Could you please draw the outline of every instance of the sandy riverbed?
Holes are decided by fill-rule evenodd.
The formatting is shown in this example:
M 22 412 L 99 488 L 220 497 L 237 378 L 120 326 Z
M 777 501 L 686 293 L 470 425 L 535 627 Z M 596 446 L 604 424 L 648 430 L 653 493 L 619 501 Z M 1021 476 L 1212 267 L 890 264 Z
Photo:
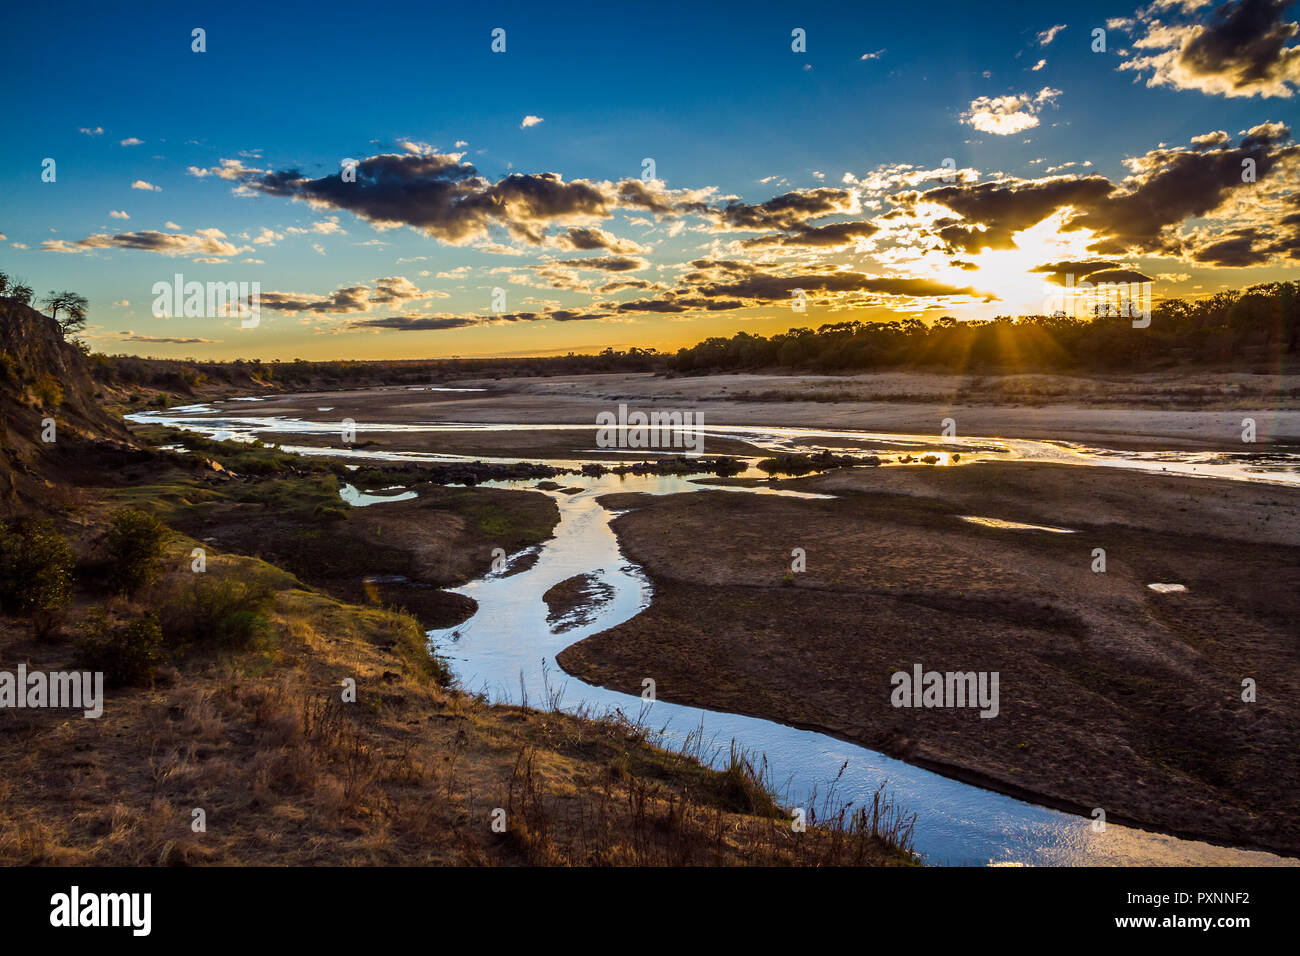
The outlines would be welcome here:
M 626 402 L 631 408 L 692 411 L 702 415 L 706 426 L 751 424 L 853 429 L 914 434 L 938 434 L 944 418 L 954 418 L 958 435 L 1066 440 L 1119 448 L 1255 450 L 1270 443 L 1300 444 L 1300 377 L 1229 373 L 1137 376 L 1120 379 L 1055 376 L 984 377 L 905 373 L 847 376 L 786 376 L 753 374 L 668 378 L 645 373 L 468 381 L 460 384 L 484 391 L 454 392 L 396 388 L 270 396 L 258 403 L 228 402 L 221 407 L 240 413 L 334 422 L 350 417 L 359 423 L 404 423 L 428 421 L 592 424 L 592 434 L 565 444 L 572 449 L 592 448 L 596 414 Z M 487 432 L 461 438 L 412 433 L 402 436 L 407 448 L 489 455 L 502 453 L 501 440 Z M 1243 418 L 1255 420 L 1257 445 L 1242 443 Z M 740 450 L 709 439 L 706 454 L 729 454 Z M 360 438 L 390 445 L 390 438 L 362 430 Z
M 790 486 L 841 496 L 820 501 L 705 493 L 658 498 L 621 494 L 604 499 L 609 507 L 634 509 L 613 523 L 626 553 L 646 569 L 656 594 L 647 612 L 561 652 L 560 665 L 585 680 L 632 692 L 651 676 L 663 698 L 816 728 L 973 782 L 1085 814 L 1100 806 L 1112 818 L 1185 835 L 1300 854 L 1295 748 L 1300 736 L 1300 655 L 1294 630 L 1300 604 L 1300 491 L 1281 487 L 1041 464 L 998 463 L 956 468 L 850 470 L 792 482 Z M 974 709 L 899 709 L 890 705 L 891 675 L 919 663 L 927 670 L 1000 672 L 999 717 L 982 720 Z M 962 514 L 1070 528 L 1075 534 L 1001 530 L 961 521 Z M 807 572 L 790 573 L 793 548 L 806 549 Z M 1242 702 L 1242 679 L 1258 682 L 1259 701 Z M 1150 583 L 1184 583 L 1187 593 L 1157 594 Z M 1093 572 L 1093 548 L 1106 551 L 1106 572 Z

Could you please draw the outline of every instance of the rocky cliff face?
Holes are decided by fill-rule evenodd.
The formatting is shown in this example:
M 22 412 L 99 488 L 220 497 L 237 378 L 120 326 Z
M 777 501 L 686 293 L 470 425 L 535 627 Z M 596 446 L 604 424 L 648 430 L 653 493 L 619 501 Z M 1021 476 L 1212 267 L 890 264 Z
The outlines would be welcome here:
M 9 299 L 0 298 L 0 503 L 7 510 L 26 501 L 36 503 L 53 482 L 67 476 L 68 470 L 103 448 L 128 446 L 131 438 L 122 423 L 100 406 L 86 356 L 76 347 L 65 342 L 55 321 L 31 308 Z

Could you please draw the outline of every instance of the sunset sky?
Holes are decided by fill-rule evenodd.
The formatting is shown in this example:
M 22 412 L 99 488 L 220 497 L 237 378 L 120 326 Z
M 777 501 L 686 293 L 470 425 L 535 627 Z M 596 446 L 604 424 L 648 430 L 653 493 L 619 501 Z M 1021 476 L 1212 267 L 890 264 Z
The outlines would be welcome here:
M 87 341 L 99 352 L 216 358 L 387 358 L 538 354 L 636 346 L 667 349 L 742 330 L 760 335 L 833 321 L 1035 313 L 1062 275 L 1151 277 L 1156 297 L 1192 297 L 1296 275 L 1300 259 L 1300 151 L 1293 139 L 1300 81 L 1297 17 L 1283 2 L 1160 0 L 1153 4 L 632 4 L 355 4 L 293 8 L 262 4 L 139 4 L 129 13 L 89 4 L 11 6 L 0 39 L 5 144 L 0 152 L 0 269 L 44 292 L 70 288 L 92 300 Z M 260 282 L 261 323 L 245 330 L 234 317 L 155 318 L 152 287 L 179 272 L 187 281 Z M 358 160 L 355 183 L 340 175 L 343 159 Z M 192 29 L 205 29 L 206 52 L 193 52 Z M 794 312 L 792 289 L 805 290 L 807 312 Z M 493 29 L 505 29 L 505 52 L 492 52 Z M 1095 28 L 1105 29 L 1106 52 L 1093 52 Z M 493 312 L 493 288 L 505 289 L 504 312 Z M 41 180 L 45 159 L 55 160 L 55 182 Z

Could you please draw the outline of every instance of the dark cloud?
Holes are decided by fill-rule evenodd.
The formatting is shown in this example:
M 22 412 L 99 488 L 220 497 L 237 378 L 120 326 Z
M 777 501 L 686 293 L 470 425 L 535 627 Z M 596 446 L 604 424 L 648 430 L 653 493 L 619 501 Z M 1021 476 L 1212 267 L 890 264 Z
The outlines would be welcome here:
M 1121 268 L 1099 270 L 1087 275 L 1085 281 L 1095 284 L 1119 284 L 1144 283 L 1153 281 L 1152 277 L 1148 276 L 1137 270 Z
M 874 276 L 851 271 L 826 271 L 828 272 L 786 275 L 756 272 L 728 281 L 702 286 L 698 289 L 699 294 L 707 298 L 726 296 L 741 299 L 765 301 L 788 301 L 796 288 L 806 293 L 817 292 L 848 293 L 874 293 L 902 297 L 977 296 L 983 295 L 970 287 L 959 288 L 937 281 L 921 278 Z
M 828 187 L 791 191 L 762 203 L 751 204 L 733 200 L 719 207 L 713 207 L 708 211 L 719 227 L 738 231 L 759 230 L 797 230 L 806 222 L 830 215 L 850 212 L 855 206 L 855 196 L 847 190 Z
M 367 311 L 376 306 L 400 306 L 405 302 L 429 297 L 435 294 L 423 292 L 405 277 L 386 277 L 373 280 L 374 286 L 356 285 L 342 287 L 327 295 L 279 292 L 275 291 L 261 293 L 260 306 L 273 311 L 330 314 L 342 314 Z
M 1297 156 L 1297 147 L 1288 144 L 1291 131 L 1280 124 L 1264 124 L 1249 131 L 1238 146 L 1198 150 L 1155 149 L 1133 163 L 1137 172 L 1122 183 L 1122 187 L 1086 205 L 1083 213 L 1071 220 L 1071 227 L 1086 226 L 1107 237 L 1092 248 L 1103 254 L 1121 254 L 1127 251 L 1176 254 L 1182 249 L 1179 241 L 1166 230 L 1188 219 L 1205 215 L 1219 207 L 1233 191 L 1256 188 L 1256 183 L 1243 182 L 1243 160 L 1253 160 L 1256 181 L 1265 181 L 1282 160 Z
M 952 185 L 898 197 L 902 207 L 914 209 L 920 200 L 937 203 L 960 215 L 960 219 L 938 218 L 928 228 L 943 241 L 949 254 L 972 254 L 983 250 L 1012 248 L 1014 234 L 1065 208 L 1070 210 L 1063 227 L 1067 230 L 1089 228 L 1099 236 L 1089 249 L 1103 256 L 1146 254 L 1196 257 L 1196 248 L 1176 231 L 1185 221 L 1212 214 L 1242 190 L 1257 189 L 1280 169 L 1300 159 L 1300 148 L 1290 142 L 1290 130 L 1281 124 L 1260 124 L 1244 134 L 1238 146 L 1223 145 L 1217 136 L 1198 137 L 1197 148 L 1158 148 L 1128 162 L 1133 173 L 1118 185 L 1099 175 L 1032 180 L 1004 180 L 973 185 Z M 1248 181 L 1243 172 L 1253 165 L 1254 181 Z
M 345 210 L 379 226 L 410 225 L 452 245 L 484 236 L 489 225 L 501 225 L 517 238 L 540 244 L 547 226 L 567 219 L 608 217 L 617 202 L 612 186 L 581 180 L 565 183 L 557 173 L 512 174 L 494 183 L 480 176 L 475 167 L 452 156 L 424 152 L 373 156 L 356 163 L 355 182 L 345 181 L 341 173 L 310 179 L 295 170 L 250 173 L 242 180 L 244 188 L 270 195 L 287 197 L 334 209 Z
M 816 226 L 800 225 L 789 233 L 758 237 L 742 242 L 742 246 L 752 248 L 771 246 L 798 247 L 836 247 L 854 244 L 857 240 L 867 238 L 880 231 L 880 227 L 868 221 L 849 221 Z
M 1138 13 L 1137 21 L 1146 30 L 1136 45 L 1145 53 L 1125 61 L 1120 68 L 1151 74 L 1147 85 L 1160 85 L 1232 97 L 1290 97 L 1300 82 L 1300 48 L 1291 44 L 1300 28 L 1284 15 L 1292 0 L 1234 0 L 1209 11 L 1206 23 L 1178 22 L 1184 20 L 1168 3 L 1162 7 L 1154 4 Z M 1171 14 L 1176 22 L 1164 21 Z
M 151 252 L 169 256 L 203 256 L 209 258 L 226 258 L 248 250 L 250 246 L 237 246 L 227 241 L 225 234 L 216 229 L 201 229 L 192 234 L 145 231 L 114 234 L 96 234 L 77 241 L 47 240 L 41 244 L 45 251 L 73 253 L 94 249 L 120 248 Z
M 1068 277 L 1072 276 L 1074 282 L 1087 280 L 1090 275 L 1105 270 L 1117 268 L 1118 264 L 1109 260 L 1089 260 L 1061 261 L 1041 265 L 1029 270 L 1035 273 L 1045 273 L 1047 281 L 1061 285 L 1065 285 Z
M 637 290 L 647 290 L 659 287 L 657 283 L 641 279 L 618 279 L 600 286 L 596 291 L 601 294 L 608 294 L 619 291 L 636 289 Z
M 634 271 L 647 268 L 649 264 L 645 259 L 622 256 L 607 256 L 603 257 L 594 257 L 558 260 L 560 264 L 573 266 L 582 269 L 616 272 Z
M 1269 244 L 1267 239 L 1258 229 L 1247 227 L 1230 231 L 1203 244 L 1194 250 L 1193 256 L 1196 261 L 1216 267 L 1247 267 L 1265 264 L 1272 257 L 1267 249 Z
M 617 209 L 639 209 L 666 216 L 712 209 L 703 199 L 710 191 L 672 191 L 657 181 L 626 180 L 615 183 L 584 180 L 564 181 L 558 173 L 513 173 L 493 183 L 458 155 L 443 154 L 412 144 L 406 153 L 376 155 L 355 162 L 354 178 L 344 179 L 343 171 L 311 179 L 298 170 L 259 170 L 228 159 L 212 170 L 190 168 L 192 176 L 215 176 L 240 183 L 236 190 L 297 199 L 317 206 L 349 211 L 381 228 L 407 225 L 454 246 L 485 237 L 490 226 L 500 226 L 517 239 L 541 245 L 548 228 L 576 220 L 580 222 L 553 240 L 563 247 L 579 249 L 605 248 L 618 252 L 642 251 L 638 245 L 581 223 L 608 218 Z
M 608 305 L 620 314 L 639 313 L 659 313 L 676 314 L 692 311 L 727 311 L 746 307 L 749 303 L 737 300 L 682 295 L 677 293 L 670 292 L 657 299 L 642 299 Z
M 645 252 L 644 248 L 635 242 L 617 237 L 599 228 L 593 227 L 571 227 L 557 238 L 556 243 L 564 248 L 582 251 L 606 250 L 615 253 L 623 254 Z
M 400 315 L 383 318 L 360 320 L 349 323 L 351 328 L 367 328 L 405 330 L 442 330 L 460 328 L 482 324 L 483 320 L 473 317 L 450 315 L 422 316 L 416 315 Z
M 954 184 L 926 191 L 919 198 L 942 205 L 960 215 L 966 222 L 943 220 L 936 222 L 938 235 L 948 244 L 948 251 L 974 253 L 986 248 L 999 249 L 1014 248 L 1013 234 L 1033 226 L 1064 206 L 1089 206 L 1115 190 L 1114 185 L 1103 176 L 1094 175 L 1085 178 L 1061 177 L 1039 180 L 1005 180 L 975 184 Z M 917 194 L 909 194 L 903 202 L 914 201 Z
M 444 330 L 491 324 L 542 321 L 547 320 L 561 322 L 592 320 L 606 317 L 608 312 L 586 312 L 564 309 L 557 309 L 541 312 L 519 312 L 499 314 L 486 317 L 449 314 L 427 315 L 400 315 L 383 318 L 360 320 L 349 323 L 350 328 L 387 329 L 405 331 L 430 330 Z
M 141 335 L 130 333 L 121 336 L 119 341 L 125 341 L 152 344 L 211 344 L 221 341 L 213 339 L 204 338 L 164 337 Z

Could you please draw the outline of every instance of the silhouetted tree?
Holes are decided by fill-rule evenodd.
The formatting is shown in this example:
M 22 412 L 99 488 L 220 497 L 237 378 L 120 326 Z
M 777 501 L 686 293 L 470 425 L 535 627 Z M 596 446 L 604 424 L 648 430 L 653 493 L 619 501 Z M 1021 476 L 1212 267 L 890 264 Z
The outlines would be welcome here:
M 25 305 L 30 305 L 33 294 L 33 290 L 17 277 L 11 277 L 0 271 L 0 295 L 17 301 Z
M 79 294 L 67 291 L 57 292 L 51 291 L 43 301 L 43 305 L 48 310 L 50 315 L 58 324 L 65 338 L 81 331 L 85 326 L 89 304 L 87 299 Z M 58 316 L 61 311 L 65 314 L 61 321 Z

